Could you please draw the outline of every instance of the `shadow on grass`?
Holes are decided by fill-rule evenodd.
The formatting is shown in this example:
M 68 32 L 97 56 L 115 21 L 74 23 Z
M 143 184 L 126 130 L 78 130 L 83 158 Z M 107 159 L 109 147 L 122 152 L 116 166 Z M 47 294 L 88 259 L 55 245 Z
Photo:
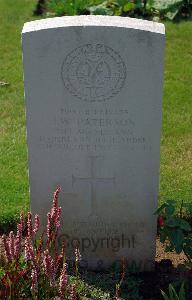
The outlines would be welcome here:
M 13 220 L 15 219 L 11 220 L 10 220 L 6 222 L 7 221 L 3 222 L 0 222 L 0 235 L 7 234 L 5 235 L 9 234 L 10 231 L 16 232 L 17 226 L 17 225 L 18 220 L 17 219 Z
M 186 296 L 185 300 L 192 300 L 192 271 L 188 269 L 185 265 L 179 265 L 178 267 L 174 267 L 170 259 L 164 259 L 160 262 L 156 262 L 155 268 L 155 272 L 131 273 L 126 274 L 121 286 L 121 299 L 128 300 L 162 300 L 161 289 L 167 293 L 169 284 L 172 283 L 178 292 L 182 282 L 185 281 L 185 286 Z M 102 291 L 105 295 L 110 294 L 110 298 L 99 298 L 95 297 L 95 299 L 114 299 L 115 294 L 115 290 L 116 284 L 120 283 L 121 273 L 115 270 L 111 270 L 107 272 L 100 272 L 86 271 L 80 270 L 81 278 L 84 282 L 88 284 L 89 288 L 96 291 Z

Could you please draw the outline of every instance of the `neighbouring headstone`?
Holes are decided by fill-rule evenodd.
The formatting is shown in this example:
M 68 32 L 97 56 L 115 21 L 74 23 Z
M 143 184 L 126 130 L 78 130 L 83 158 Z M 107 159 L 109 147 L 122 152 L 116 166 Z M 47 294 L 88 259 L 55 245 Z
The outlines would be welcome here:
M 29 152 L 29 169 L 31 208 L 34 213 L 38 213 L 46 219 L 46 213 L 50 206 L 53 192 L 58 184 L 62 189 L 59 200 L 63 211 L 63 217 L 60 241 L 65 240 L 69 250 L 78 242 L 84 264 L 89 268 L 106 268 L 124 257 L 130 263 L 135 263 L 143 270 L 152 270 L 155 253 L 156 219 L 153 214 L 157 206 L 157 199 L 159 179 L 160 142 L 163 71 L 164 25 L 157 23 L 129 18 L 98 16 L 79 16 L 47 19 L 25 23 L 22 36 L 28 144 Z

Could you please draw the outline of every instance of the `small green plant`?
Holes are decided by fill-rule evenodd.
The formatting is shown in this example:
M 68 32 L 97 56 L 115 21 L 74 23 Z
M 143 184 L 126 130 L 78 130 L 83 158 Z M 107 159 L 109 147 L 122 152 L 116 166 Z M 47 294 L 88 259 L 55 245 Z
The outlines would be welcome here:
M 127 284 L 129 295 L 128 299 L 131 300 L 142 300 L 143 298 L 140 294 L 140 286 L 142 282 L 142 280 L 134 276 L 130 276 L 127 280 Z
M 184 284 L 183 282 L 179 291 L 179 293 L 178 295 L 173 285 L 171 284 L 169 284 L 169 293 L 167 294 L 163 291 L 161 289 L 161 293 L 162 295 L 164 300 L 185 300 L 185 291 Z
M 125 260 L 123 260 L 122 265 L 122 270 L 120 273 L 120 279 L 118 283 L 116 285 L 115 296 L 115 300 L 117 300 L 124 299 L 124 297 L 129 297 L 125 299 L 127 299 L 132 300 L 142 300 L 143 298 L 140 294 L 140 286 L 142 282 L 142 280 L 137 276 L 138 268 L 129 268 L 127 265 Z M 121 295 L 122 297 L 122 298 L 120 297 Z
M 192 264 L 192 229 L 191 225 L 187 221 L 183 219 L 183 210 L 185 205 L 182 201 L 179 213 L 179 215 L 176 211 L 176 201 L 170 200 L 165 203 L 155 212 L 158 216 L 159 224 L 160 241 L 166 245 L 166 251 L 173 251 L 175 250 L 179 255 L 183 250 L 188 260 L 188 263 L 191 268 Z

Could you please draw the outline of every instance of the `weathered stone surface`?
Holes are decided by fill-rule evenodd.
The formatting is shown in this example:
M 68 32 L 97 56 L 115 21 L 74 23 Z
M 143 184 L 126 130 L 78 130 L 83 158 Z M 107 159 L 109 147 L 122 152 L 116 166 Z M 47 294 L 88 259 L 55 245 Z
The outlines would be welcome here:
M 155 252 L 156 219 L 153 214 L 157 206 L 159 170 L 162 89 L 164 34 L 164 25 L 130 18 L 95 16 L 80 16 L 48 19 L 26 23 L 23 30 L 23 53 L 29 161 L 30 192 L 32 211 L 46 217 L 53 191 L 57 185 L 61 186 L 60 204 L 63 210 L 63 224 L 60 242 L 64 236 L 70 247 L 78 239 L 84 262 L 89 268 L 106 267 L 124 257 L 130 262 L 135 261 L 147 270 L 152 268 Z

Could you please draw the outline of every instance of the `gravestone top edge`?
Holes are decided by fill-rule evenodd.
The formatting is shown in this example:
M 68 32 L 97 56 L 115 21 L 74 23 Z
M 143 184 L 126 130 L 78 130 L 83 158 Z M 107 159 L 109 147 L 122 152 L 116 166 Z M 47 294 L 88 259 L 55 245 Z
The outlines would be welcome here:
M 22 34 L 48 29 L 67 27 L 76 27 L 80 26 L 85 27 L 91 26 L 110 27 L 120 27 L 146 31 L 152 32 L 154 33 L 165 34 L 165 28 L 164 24 L 151 21 L 143 20 L 134 18 L 124 17 L 113 16 L 89 15 L 85 16 L 84 14 L 80 16 L 69 16 L 49 18 L 29 22 L 25 23 L 22 32 Z

